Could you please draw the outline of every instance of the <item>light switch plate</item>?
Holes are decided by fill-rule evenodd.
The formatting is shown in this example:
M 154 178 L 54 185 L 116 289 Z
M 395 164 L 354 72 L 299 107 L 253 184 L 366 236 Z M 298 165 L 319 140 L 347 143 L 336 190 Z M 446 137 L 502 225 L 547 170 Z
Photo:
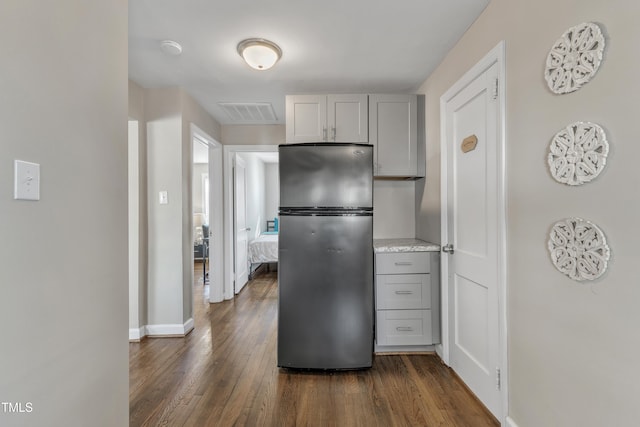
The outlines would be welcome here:
M 166 191 L 160 191 L 159 194 L 159 203 L 162 204 L 168 204 L 168 192 Z
M 40 164 L 18 160 L 14 160 L 14 199 L 19 200 L 40 200 Z

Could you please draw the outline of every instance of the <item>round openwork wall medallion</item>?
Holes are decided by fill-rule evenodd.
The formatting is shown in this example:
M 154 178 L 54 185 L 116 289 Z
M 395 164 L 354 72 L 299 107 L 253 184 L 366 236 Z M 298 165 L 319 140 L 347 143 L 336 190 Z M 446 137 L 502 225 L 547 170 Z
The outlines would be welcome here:
M 548 158 L 548 163 L 551 174 L 556 181 L 569 185 L 579 185 L 589 182 L 598 176 L 605 167 L 609 150 L 609 146 L 604 130 L 598 124 L 587 122 L 576 122 L 559 131 L 553 138 L 550 144 Z
M 567 30 L 554 44 L 549 53 L 546 61 L 545 78 L 551 91 L 557 94 L 569 93 L 575 91 L 588 82 L 596 73 L 601 63 L 605 44 L 605 40 L 599 25 L 592 23 L 583 23 Z
M 610 255 L 610 249 L 606 242 L 606 238 L 598 226 L 580 218 L 569 218 L 556 222 L 552 227 L 548 243 L 548 247 L 552 262 L 557 269 L 575 281 L 594 280 L 601 276 L 606 270 Z

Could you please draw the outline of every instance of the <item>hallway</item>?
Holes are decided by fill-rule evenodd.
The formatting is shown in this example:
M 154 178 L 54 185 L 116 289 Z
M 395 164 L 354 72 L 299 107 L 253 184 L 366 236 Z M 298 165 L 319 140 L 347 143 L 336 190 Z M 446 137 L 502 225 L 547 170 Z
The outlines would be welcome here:
M 201 284 L 194 284 L 194 312 L 195 330 L 185 338 L 156 338 L 130 344 L 130 425 L 209 426 L 288 426 L 301 425 L 324 426 L 495 426 L 499 425 L 435 355 L 376 356 L 371 370 L 330 373 L 314 373 L 280 370 L 276 365 L 277 272 L 260 272 L 234 300 L 210 305 L 203 296 L 205 289 Z

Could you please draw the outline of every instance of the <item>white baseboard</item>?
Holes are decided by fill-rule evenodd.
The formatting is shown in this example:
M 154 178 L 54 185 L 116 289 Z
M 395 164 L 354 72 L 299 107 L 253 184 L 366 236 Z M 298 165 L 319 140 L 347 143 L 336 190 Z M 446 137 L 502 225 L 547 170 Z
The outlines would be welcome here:
M 507 415 L 506 422 L 506 426 L 509 427 L 518 427 L 514 420 L 508 416 Z
M 186 335 L 190 333 L 194 328 L 194 322 L 193 318 L 189 318 L 184 324 L 183 326 L 184 328 L 184 335 Z
M 162 324 L 148 325 L 145 327 L 146 331 L 146 335 L 150 337 L 164 337 L 171 336 L 182 337 L 186 335 L 193 330 L 194 326 L 194 322 L 192 318 L 190 318 L 183 324 Z
M 190 333 L 194 328 L 194 322 L 192 317 L 183 324 L 162 324 L 141 326 L 140 328 L 129 328 L 129 341 L 136 342 L 147 336 L 152 337 L 183 337 Z
M 143 325 L 142 327 L 129 329 L 129 341 L 139 341 L 144 337 L 146 336 L 146 329 Z

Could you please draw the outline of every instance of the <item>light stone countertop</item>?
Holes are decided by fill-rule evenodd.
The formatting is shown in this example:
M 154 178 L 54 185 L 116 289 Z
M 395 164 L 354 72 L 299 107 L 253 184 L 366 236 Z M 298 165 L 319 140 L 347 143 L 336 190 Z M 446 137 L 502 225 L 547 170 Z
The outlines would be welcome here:
M 418 239 L 404 238 L 400 239 L 374 239 L 373 241 L 374 253 L 387 253 L 410 252 L 440 252 L 440 245 L 435 244 Z

